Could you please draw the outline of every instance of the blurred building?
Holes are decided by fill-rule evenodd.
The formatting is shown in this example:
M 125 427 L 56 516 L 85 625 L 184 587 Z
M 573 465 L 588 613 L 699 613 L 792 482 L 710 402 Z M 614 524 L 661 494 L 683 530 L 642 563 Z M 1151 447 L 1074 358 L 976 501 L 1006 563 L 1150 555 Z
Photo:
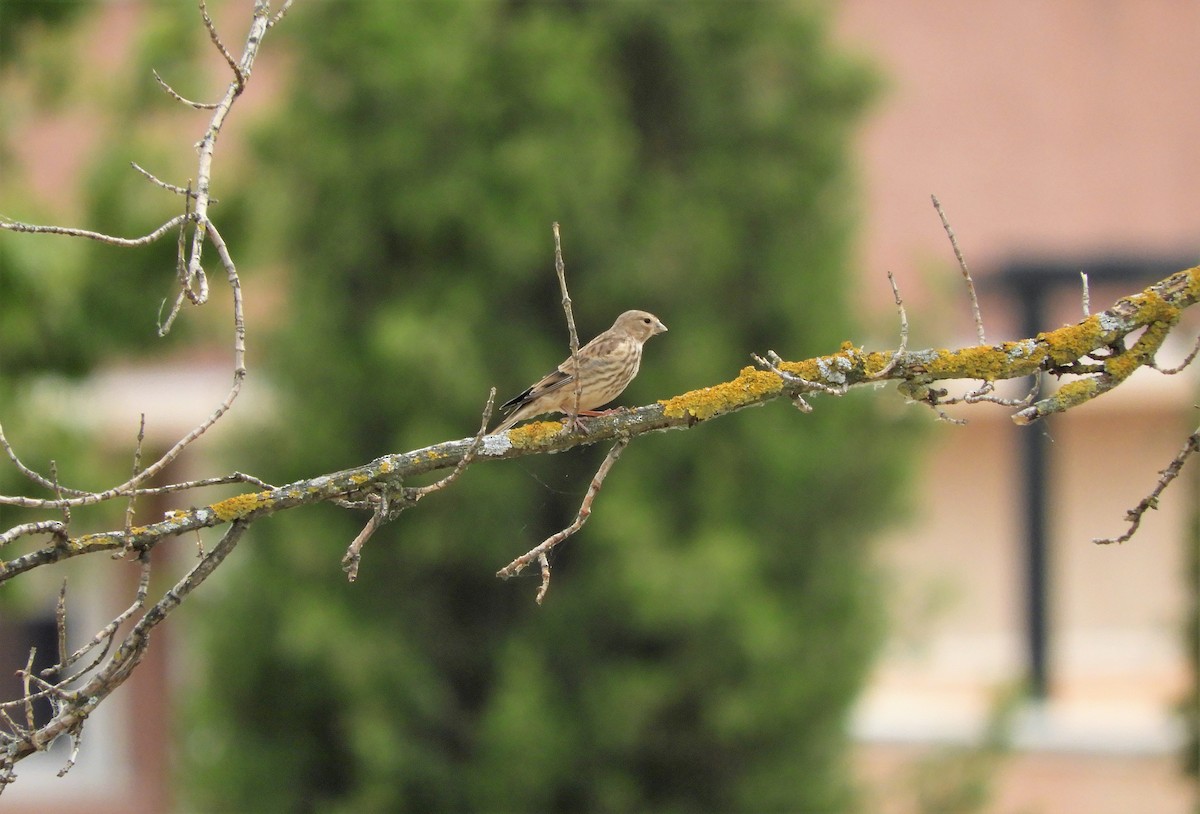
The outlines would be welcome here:
M 915 470 L 913 515 L 882 546 L 892 585 L 892 637 L 854 719 L 862 775 L 871 781 L 875 811 L 915 811 L 913 773 L 947 746 L 976 744 L 1005 691 L 1029 676 L 1028 484 L 1033 477 L 1022 451 L 1030 432 L 1044 441 L 1046 558 L 1038 573 L 1045 583 L 1044 701 L 1021 704 L 1012 713 L 1008 735 L 1014 751 L 992 771 L 990 812 L 1191 812 L 1195 790 L 1179 771 L 1183 726 L 1175 711 L 1191 677 L 1184 651 L 1186 529 L 1196 505 L 1195 474 L 1186 470 L 1130 543 L 1098 547 L 1091 540 L 1125 532 L 1125 512 L 1145 496 L 1196 425 L 1196 374 L 1190 370 L 1172 378 L 1144 370 L 1116 392 L 1031 428 L 1016 428 L 1003 407 L 984 405 L 951 412 L 969 424 L 934 426 L 931 446 Z M 1094 272 L 1110 259 L 1144 274 L 1134 282 L 1091 286 L 1094 312 L 1151 281 L 1160 262 L 1199 262 L 1200 118 L 1193 109 L 1200 80 L 1186 47 L 1200 32 L 1200 6 L 1175 3 L 885 3 L 855 0 L 839 5 L 840 40 L 874 60 L 887 79 L 883 99 L 862 135 L 860 154 L 866 216 L 858 283 L 881 307 L 871 324 L 886 327 L 889 269 L 903 288 L 916 347 L 975 344 L 975 329 L 953 253 L 928 196 L 939 196 L 980 288 L 988 342 L 1019 338 L 1023 303 L 1006 292 L 998 280 L 1016 262 Z M 1052 291 L 1042 304 L 1045 330 L 1078 320 L 1083 312 L 1078 282 Z M 1178 364 L 1200 325 L 1194 317 L 1161 361 Z
M 1182 731 L 1173 711 L 1191 677 L 1183 651 L 1186 529 L 1196 503 L 1194 474 L 1186 471 L 1132 541 L 1116 548 L 1090 542 L 1125 531 L 1124 513 L 1144 496 L 1195 426 L 1196 377 L 1191 371 L 1170 378 L 1147 372 L 1090 405 L 1031 428 L 1017 429 L 1003 407 L 983 405 L 953 412 L 968 425 L 936 424 L 911 486 L 912 514 L 880 547 L 889 576 L 893 626 L 889 644 L 851 723 L 872 812 L 915 812 L 913 772 L 941 747 L 976 744 L 1001 695 L 1029 672 L 1026 524 L 1022 432 L 1047 438 L 1045 496 L 1047 508 L 1045 699 L 1015 708 L 1008 733 L 1014 750 L 988 776 L 994 791 L 986 812 L 1189 813 L 1194 791 L 1178 770 Z M 1200 33 L 1200 6 L 1163 0 L 1138 3 L 1012 3 L 990 0 L 964 4 L 847 0 L 836 13 L 839 40 L 876 63 L 887 84 L 861 137 L 860 198 L 865 210 L 857 278 L 868 333 L 854 340 L 879 348 L 896 341 L 886 271 L 894 271 L 907 302 L 913 347 L 974 344 L 975 334 L 964 289 L 929 194 L 939 195 L 983 293 L 982 305 L 989 342 L 1017 338 L 1021 304 L 996 282 L 1015 260 L 1081 266 L 1115 255 L 1147 266 L 1200 251 L 1199 76 L 1192 54 Z M 61 747 L 18 766 L 20 781 L 4 795 L 6 812 L 156 812 L 170 805 L 167 742 L 175 627 L 157 632 L 149 660 L 90 723 L 82 758 L 66 782 L 53 777 L 67 754 Z M 172 389 L 178 401 L 154 405 L 114 398 L 139 391 L 137 376 L 168 376 L 168 371 L 109 371 L 82 394 L 122 428 L 144 410 L 163 443 L 189 428 L 223 396 L 228 376 L 219 364 L 212 380 L 201 376 Z M 64 185 L 86 156 L 87 128 L 49 121 L 13 158 L 41 168 L 34 182 L 49 190 Z M 119 60 L 123 32 L 136 23 L 136 3 L 117 3 L 96 21 L 97 65 Z M 1045 329 L 1079 319 L 1079 292 L 1059 289 L 1044 303 Z M 1093 311 L 1144 283 L 1093 286 Z M 92 598 L 94 627 L 109 619 L 108 599 Z M 20 636 L 45 636 L 45 619 L 30 622 Z M 19 636 L 0 627 L 0 649 Z M 1187 347 L 1170 349 L 1167 365 L 1182 359 Z

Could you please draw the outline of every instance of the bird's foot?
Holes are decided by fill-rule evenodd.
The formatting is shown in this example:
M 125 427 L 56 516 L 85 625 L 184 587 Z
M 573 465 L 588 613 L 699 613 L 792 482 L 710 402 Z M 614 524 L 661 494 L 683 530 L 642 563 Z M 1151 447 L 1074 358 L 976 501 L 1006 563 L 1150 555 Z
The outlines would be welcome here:
M 580 411 L 579 414 L 569 415 L 563 419 L 565 426 L 572 428 L 581 434 L 587 435 L 588 431 L 586 424 L 580 416 L 587 415 L 592 415 L 594 411 Z
M 617 407 L 603 410 L 580 410 L 577 414 L 569 415 L 563 419 L 565 425 L 573 428 L 581 434 L 588 434 L 588 429 L 586 423 L 582 421 L 582 417 L 600 417 L 610 415 L 620 411 L 624 408 Z

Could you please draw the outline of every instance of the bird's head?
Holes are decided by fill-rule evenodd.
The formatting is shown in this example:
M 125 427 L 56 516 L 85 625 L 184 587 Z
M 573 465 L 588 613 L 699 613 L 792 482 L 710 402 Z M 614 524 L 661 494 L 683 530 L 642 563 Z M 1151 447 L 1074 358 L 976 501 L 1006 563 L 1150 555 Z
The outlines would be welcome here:
M 653 336 L 668 331 L 667 327 L 654 315 L 644 311 L 636 310 L 629 310 L 619 316 L 613 326 L 613 331 L 629 334 L 639 342 L 644 342 Z

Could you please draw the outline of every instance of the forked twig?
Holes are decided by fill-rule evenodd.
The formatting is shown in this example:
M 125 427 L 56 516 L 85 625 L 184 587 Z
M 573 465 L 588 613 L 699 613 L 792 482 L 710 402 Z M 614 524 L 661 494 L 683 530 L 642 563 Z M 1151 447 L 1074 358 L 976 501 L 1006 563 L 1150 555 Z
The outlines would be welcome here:
M 801 412 L 808 413 L 812 412 L 812 406 L 802 397 L 805 392 L 817 392 L 837 396 L 845 395 L 848 389 L 844 386 L 836 387 L 809 380 L 780 368 L 784 361 L 777 353 L 768 349 L 766 359 L 756 354 L 751 355 L 752 359 L 761 367 L 777 375 L 788 385 L 790 390 L 789 394 L 794 404 Z
M 617 440 L 609 451 L 590 483 L 575 519 L 570 525 L 549 537 L 537 546 L 514 560 L 497 572 L 497 576 L 506 579 L 514 577 L 535 560 L 539 562 L 541 569 L 541 584 L 535 598 L 537 604 L 541 605 L 549 588 L 550 576 L 550 568 L 547 555 L 550 550 L 580 530 L 590 517 L 593 502 L 603 483 L 613 466 L 629 442 L 629 438 L 623 437 Z
M 353 582 L 357 579 L 363 545 L 383 524 L 395 518 L 402 511 L 414 505 L 425 496 L 441 490 L 451 485 L 474 459 L 483 441 L 493 411 L 496 389 L 492 387 L 482 414 L 481 423 L 471 445 L 450 473 L 433 484 L 422 487 L 404 489 L 401 500 L 394 502 L 390 500 L 390 491 L 386 486 L 370 496 L 374 503 L 372 516 L 350 545 L 342 559 L 343 570 L 347 573 L 348 581 Z

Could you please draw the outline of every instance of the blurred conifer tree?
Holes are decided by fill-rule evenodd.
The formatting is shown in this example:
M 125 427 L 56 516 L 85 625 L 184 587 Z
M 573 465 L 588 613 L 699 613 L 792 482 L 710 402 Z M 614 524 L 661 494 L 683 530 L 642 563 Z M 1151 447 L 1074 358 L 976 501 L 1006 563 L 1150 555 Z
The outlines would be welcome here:
M 277 329 L 268 346 L 251 325 L 251 370 L 274 380 L 282 397 L 274 432 L 247 442 L 262 458 L 235 464 L 278 483 L 473 432 L 489 385 L 511 396 L 563 358 L 567 342 L 552 265 L 551 221 L 561 221 L 576 317 L 585 340 L 629 307 L 654 311 L 672 330 L 649 344 L 641 373 L 621 402 L 641 403 L 728 378 L 768 347 L 792 358 L 830 350 L 853 335 L 848 260 L 855 202 L 848 145 L 875 83 L 869 71 L 831 45 L 826 11 L 790 3 L 364 2 L 297 4 L 271 43 L 290 52 L 285 99 L 215 214 L 240 261 L 248 298 L 267 295 L 248 258 L 276 263 Z M 604 449 L 471 468 L 451 490 L 431 497 L 368 542 L 358 583 L 345 583 L 338 559 L 366 518 L 326 507 L 260 523 L 192 621 L 201 652 L 180 770 L 196 810 L 397 811 L 843 811 L 853 799 L 844 757 L 846 716 L 880 637 L 879 610 L 868 537 L 893 508 L 904 434 L 860 393 L 801 417 L 783 401 L 691 431 L 637 439 L 610 476 L 587 529 L 559 550 L 547 605 L 533 605 L 537 576 L 504 584 L 494 570 L 570 521 Z M 102 178 L 94 200 L 110 200 Z

